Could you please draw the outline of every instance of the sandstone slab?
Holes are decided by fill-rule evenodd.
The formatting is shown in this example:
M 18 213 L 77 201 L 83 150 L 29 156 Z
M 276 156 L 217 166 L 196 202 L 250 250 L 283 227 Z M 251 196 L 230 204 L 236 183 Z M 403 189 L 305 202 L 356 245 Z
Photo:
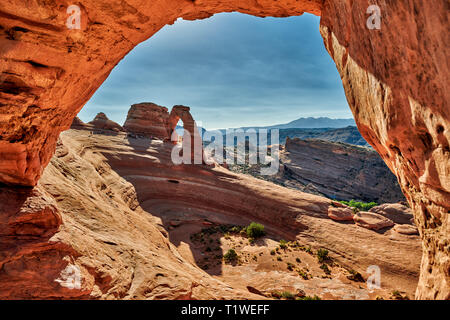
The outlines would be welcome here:
M 404 205 L 399 203 L 387 203 L 372 208 L 368 211 L 382 215 L 398 224 L 411 224 L 411 220 L 413 219 L 413 214 L 411 209 Z
M 329 207 L 328 212 L 328 217 L 334 220 L 339 221 L 353 221 L 353 217 L 354 213 L 352 209 L 350 208 L 343 208 Z
M 380 230 L 394 225 L 393 221 L 381 215 L 375 213 L 369 212 L 359 212 L 354 215 L 353 219 L 357 225 L 368 229 L 375 230 Z
M 414 226 L 409 224 L 396 224 L 393 229 L 395 232 L 406 235 L 419 235 L 419 233 L 417 227 Z

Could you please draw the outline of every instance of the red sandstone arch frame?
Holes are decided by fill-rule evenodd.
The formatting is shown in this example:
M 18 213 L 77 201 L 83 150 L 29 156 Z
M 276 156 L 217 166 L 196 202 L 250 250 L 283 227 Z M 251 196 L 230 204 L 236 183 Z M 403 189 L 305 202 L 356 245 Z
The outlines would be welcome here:
M 65 24 L 67 17 L 66 8 L 73 3 L 53 2 L 43 5 L 38 2 L 15 1 L 2 4 L 0 11 L 0 72 L 3 80 L 0 85 L 0 182 L 15 185 L 33 186 L 37 183 L 42 172 L 52 156 L 59 133 L 69 127 L 73 119 L 85 103 L 106 78 L 114 67 L 134 46 L 150 37 L 165 25 L 173 23 L 177 18 L 192 19 L 206 18 L 215 13 L 237 11 L 258 16 L 282 17 L 299 15 L 305 12 L 321 15 L 321 31 L 326 48 L 334 60 L 341 77 L 347 98 L 361 134 L 379 153 L 398 178 L 404 192 L 415 213 L 415 218 L 423 240 L 424 250 L 417 298 L 450 298 L 450 224 L 448 216 L 450 209 L 450 152 L 449 64 L 448 1 L 396 0 L 378 0 L 382 15 L 381 30 L 370 30 L 366 26 L 368 0 L 345 1 L 339 0 L 153 0 L 143 7 L 140 0 L 81 0 L 77 2 L 81 9 L 81 29 L 68 29 Z

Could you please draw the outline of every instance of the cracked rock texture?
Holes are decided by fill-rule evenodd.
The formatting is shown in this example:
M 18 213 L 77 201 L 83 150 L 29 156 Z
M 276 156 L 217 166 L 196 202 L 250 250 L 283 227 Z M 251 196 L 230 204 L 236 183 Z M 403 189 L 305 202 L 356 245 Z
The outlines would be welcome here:
M 327 49 L 334 60 L 341 76 L 348 101 L 361 134 L 375 148 L 398 178 L 403 191 L 411 206 L 423 243 L 424 250 L 420 278 L 415 298 L 434 299 L 450 298 L 450 242 L 449 238 L 450 182 L 450 117 L 448 81 L 449 67 L 449 25 L 448 16 L 449 4 L 447 0 L 424 1 L 420 0 L 377 0 L 382 12 L 381 30 L 369 30 L 366 26 L 368 1 L 364 0 L 345 1 L 339 0 L 260 0 L 256 1 L 234 0 L 156 0 L 144 4 L 136 0 L 85 0 L 81 6 L 81 30 L 70 30 L 65 26 L 67 3 L 50 1 L 2 1 L 0 13 L 0 181 L 12 185 L 35 186 L 54 152 L 59 133 L 70 127 L 72 120 L 121 59 L 136 45 L 150 37 L 165 25 L 173 23 L 177 18 L 192 19 L 206 18 L 215 13 L 237 11 L 258 16 L 286 17 L 308 12 L 321 15 L 321 32 Z

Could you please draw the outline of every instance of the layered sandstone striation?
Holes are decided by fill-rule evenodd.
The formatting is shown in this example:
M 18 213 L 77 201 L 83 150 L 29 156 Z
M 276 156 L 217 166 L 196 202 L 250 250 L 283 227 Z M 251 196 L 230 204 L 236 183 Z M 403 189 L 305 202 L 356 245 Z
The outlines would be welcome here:
M 349 270 L 354 269 L 366 277 L 367 267 L 376 263 L 383 271 L 383 288 L 388 291 L 400 290 L 411 296 L 416 288 L 420 262 L 421 244 L 418 236 L 400 234 L 391 230 L 381 233 L 328 219 L 328 210 L 332 205 L 329 199 L 288 189 L 245 175 L 236 174 L 219 166 L 189 165 L 174 165 L 171 159 L 173 144 L 150 138 L 129 139 L 126 133 L 111 134 L 78 129 L 62 132 L 56 152 L 37 187 L 32 190 L 13 187 L 2 187 L 0 195 L 0 245 L 0 298 L 17 299 L 39 298 L 124 299 L 262 299 L 245 286 L 251 286 L 268 291 L 288 287 L 300 288 L 310 295 L 314 294 L 335 299 L 369 298 L 368 290 L 337 276 L 325 279 L 315 256 L 302 255 L 303 264 L 315 270 L 319 276 L 306 280 L 297 275 L 288 275 L 284 261 L 282 272 L 270 270 L 272 256 L 267 251 L 278 245 L 279 239 L 294 240 L 313 249 L 324 248 L 329 250 L 333 263 Z M 207 270 L 201 270 L 205 252 L 201 252 L 188 236 L 212 225 L 229 224 L 248 225 L 253 220 L 265 225 L 269 240 L 242 248 L 253 255 L 265 252 L 269 260 L 243 266 L 227 266 L 223 264 Z M 220 256 L 226 252 L 226 243 L 220 243 Z
M 277 178 L 277 182 L 308 192 L 324 195 L 330 198 L 340 200 L 349 200 L 354 199 L 359 201 L 383 203 L 401 201 L 405 200 L 396 178 L 375 151 L 367 148 L 318 140 L 304 140 L 287 138 L 285 146 L 280 157 L 283 170 Z
M 66 7 L 52 2 L 8 2 L 3 4 L 0 13 L 0 69 L 2 81 L 0 87 L 0 181 L 13 185 L 35 186 L 55 149 L 59 133 L 69 127 L 74 117 L 121 59 L 135 46 L 178 18 L 193 19 L 207 18 L 216 13 L 237 11 L 258 16 L 287 17 L 308 12 L 321 15 L 321 32 L 327 49 L 335 62 L 342 79 L 347 98 L 359 129 L 363 136 L 379 153 L 397 177 L 414 213 L 424 245 L 421 277 L 416 298 L 441 299 L 450 298 L 450 262 L 449 251 L 450 170 L 449 162 L 450 118 L 448 80 L 448 4 L 446 0 L 426 1 L 418 0 L 404 1 L 382 0 L 377 2 L 382 12 L 381 31 L 367 28 L 367 1 L 316 0 L 248 1 L 231 0 L 175 1 L 157 0 L 145 5 L 135 0 L 124 3 L 119 0 L 83 1 L 81 24 L 81 30 L 68 29 L 65 25 L 67 18 Z

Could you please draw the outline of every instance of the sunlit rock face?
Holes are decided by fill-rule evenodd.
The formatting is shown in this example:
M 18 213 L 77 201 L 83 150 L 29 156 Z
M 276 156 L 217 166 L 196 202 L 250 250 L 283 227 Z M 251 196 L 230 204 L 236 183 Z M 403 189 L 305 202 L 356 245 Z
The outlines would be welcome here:
M 168 139 L 169 137 L 167 129 L 169 116 L 168 109 L 165 107 L 160 106 L 153 103 L 139 103 L 131 106 L 128 113 L 124 126 L 126 131 L 151 137 L 156 137 L 162 139 Z
M 416 297 L 427 299 L 450 299 L 450 222 L 448 217 L 450 208 L 450 116 L 448 82 L 449 65 L 448 58 L 448 1 L 380 1 L 381 17 L 381 30 L 371 30 L 366 27 L 367 15 L 362 14 L 368 9 L 366 1 L 326 1 L 322 11 L 321 32 L 328 51 L 334 60 L 341 75 L 347 98 L 361 134 L 377 151 L 395 174 L 415 214 L 415 221 L 423 238 L 424 250 L 421 275 Z
M 14 185 L 35 186 L 53 154 L 59 133 L 70 127 L 72 120 L 121 59 L 139 43 L 149 38 L 166 24 L 170 24 L 180 17 L 194 20 L 208 17 L 215 13 L 237 11 L 258 16 L 286 17 L 309 12 L 322 16 L 321 31 L 327 49 L 334 60 L 341 75 L 348 101 L 362 135 L 380 154 L 398 178 L 404 192 L 414 211 L 416 223 L 423 239 L 424 251 L 421 276 L 417 292 L 417 298 L 450 298 L 450 224 L 448 216 L 450 208 L 450 120 L 448 76 L 448 0 L 429 1 L 415 0 L 406 1 L 388 0 L 377 1 L 382 13 L 380 30 L 366 28 L 368 1 L 316 0 L 261 0 L 257 1 L 231 0 L 155 0 L 143 6 L 141 1 L 83 0 L 80 29 L 68 29 L 66 23 L 68 16 L 66 6 L 52 2 L 3 2 L 0 14 L 0 182 Z

